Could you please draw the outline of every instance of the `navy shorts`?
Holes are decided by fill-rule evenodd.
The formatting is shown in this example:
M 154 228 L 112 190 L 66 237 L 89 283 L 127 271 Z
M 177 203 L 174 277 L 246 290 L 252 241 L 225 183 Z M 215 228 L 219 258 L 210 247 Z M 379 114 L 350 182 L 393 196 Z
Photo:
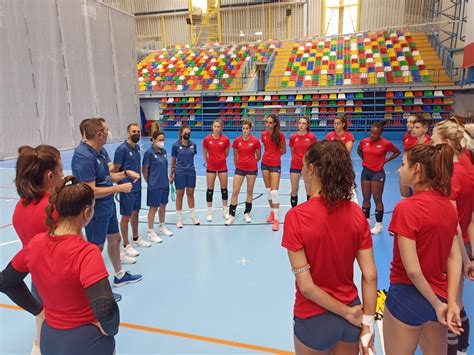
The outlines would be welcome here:
M 465 244 L 465 248 L 468 256 L 470 259 L 472 255 L 472 247 L 470 242 L 469 242 Z
M 298 339 L 301 342 L 308 347 L 315 350 L 322 351 L 329 349 L 336 345 L 337 342 L 342 341 L 352 343 L 357 343 L 361 332 L 360 328 L 352 324 L 343 318 L 331 312 L 327 311 L 327 312 L 305 319 L 294 317 L 294 334 Z M 350 306 L 359 305 L 361 304 L 360 299 L 358 298 L 351 303 Z
M 178 190 L 186 188 L 195 188 L 196 184 L 196 175 L 195 173 L 191 175 L 187 174 L 175 173 L 174 178 L 175 188 Z
M 147 189 L 147 206 L 152 207 L 158 207 L 162 204 L 165 205 L 167 204 L 169 200 L 169 196 L 170 188 L 166 187 L 167 188 Z
M 269 166 L 265 164 L 262 163 L 261 165 L 261 169 L 264 170 L 268 170 L 268 171 L 276 173 L 280 173 L 281 171 L 281 166 Z
M 248 171 L 236 168 L 234 176 L 235 175 L 245 176 L 248 175 L 258 175 L 258 170 Z
M 364 181 L 381 182 L 385 182 L 386 175 L 384 169 L 380 171 L 376 172 L 369 169 L 365 167 L 364 166 L 361 175 L 361 180 Z
M 123 216 L 131 216 L 133 211 L 139 211 L 141 207 L 141 191 L 137 191 L 133 192 L 133 191 L 129 193 L 120 193 L 120 215 Z
M 228 172 L 227 168 L 226 170 L 208 170 L 207 168 L 206 173 L 215 174 L 226 173 Z
M 113 336 L 104 336 L 97 327 L 91 324 L 83 325 L 75 328 L 65 329 L 56 329 L 47 324 L 47 321 L 44 321 L 41 329 L 40 344 L 41 354 L 46 355 L 80 355 L 84 354 L 97 355 L 112 355 L 115 350 L 115 340 Z
M 119 229 L 116 211 L 115 204 L 114 202 L 113 206 L 113 210 L 108 214 L 98 216 L 94 216 L 87 226 L 85 227 L 87 239 L 89 242 L 98 245 L 104 245 L 107 235 L 112 234 L 119 233 Z
M 390 285 L 386 300 L 385 305 L 393 316 L 400 321 L 411 326 L 419 326 L 429 321 L 437 321 L 436 313 L 434 309 L 431 305 L 417 289 L 414 285 L 404 284 L 399 283 Z M 446 303 L 446 300 L 438 296 L 438 297 L 442 302 Z
M 290 168 L 290 173 L 295 173 L 300 174 L 302 173 L 302 169 L 298 169 Z

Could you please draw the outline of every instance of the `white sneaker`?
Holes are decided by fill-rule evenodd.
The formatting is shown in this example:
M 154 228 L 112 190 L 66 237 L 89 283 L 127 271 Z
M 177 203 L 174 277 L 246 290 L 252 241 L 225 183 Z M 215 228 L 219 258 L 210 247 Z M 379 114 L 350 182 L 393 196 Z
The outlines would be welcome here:
M 127 255 L 123 249 L 120 254 L 121 264 L 134 264 L 136 263 L 136 259 Z
M 158 231 L 164 235 L 168 236 L 169 237 L 173 236 L 173 234 L 170 230 L 165 227 L 167 226 L 161 225 L 163 226 L 159 226 Z
M 243 217 L 245 222 L 247 223 L 251 223 L 252 221 L 252 220 L 249 213 L 245 213 Z
M 381 222 L 376 222 L 374 226 L 371 230 L 371 233 L 375 235 L 380 234 L 378 233 L 382 232 L 383 226 Z
M 139 256 L 140 253 L 135 249 L 133 248 L 132 244 L 127 244 L 124 249 L 126 254 L 131 257 L 135 257 Z
M 183 224 L 181 219 L 177 219 L 176 223 L 176 227 L 179 228 L 183 228 Z
M 229 208 L 226 206 L 227 207 L 223 207 L 223 217 L 226 221 L 230 216 L 229 211 Z
M 370 218 L 367 218 L 367 221 L 370 227 L 371 222 Z
M 206 221 L 208 222 L 212 222 L 213 219 L 212 212 L 210 212 L 207 214 Z
M 41 355 L 41 353 L 39 345 L 37 345 L 36 341 L 34 341 L 32 347 L 31 351 L 31 355 Z
M 163 240 L 158 236 L 154 230 L 150 230 L 152 231 L 148 231 L 147 235 L 149 240 L 155 243 L 161 243 Z
M 226 219 L 225 224 L 225 225 L 229 225 L 233 224 L 235 217 L 233 216 L 228 216 L 230 217 Z
M 137 240 L 133 240 L 133 243 L 135 247 L 146 248 L 151 247 L 151 243 L 148 242 L 140 237 L 139 236 Z
M 200 223 L 197 217 L 193 215 L 192 214 L 191 219 L 192 224 L 196 225 L 200 225 Z

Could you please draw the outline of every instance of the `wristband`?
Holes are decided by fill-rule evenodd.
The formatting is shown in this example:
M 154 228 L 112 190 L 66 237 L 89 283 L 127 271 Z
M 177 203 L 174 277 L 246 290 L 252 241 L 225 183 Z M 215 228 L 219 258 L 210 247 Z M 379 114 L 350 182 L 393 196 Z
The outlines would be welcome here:
M 293 268 L 292 271 L 294 274 L 302 273 L 310 270 L 310 266 L 308 263 L 307 265 L 301 268 Z
M 362 325 L 368 326 L 369 327 L 369 331 L 372 333 L 374 332 L 375 316 L 373 315 L 367 315 L 363 314 L 362 319 Z

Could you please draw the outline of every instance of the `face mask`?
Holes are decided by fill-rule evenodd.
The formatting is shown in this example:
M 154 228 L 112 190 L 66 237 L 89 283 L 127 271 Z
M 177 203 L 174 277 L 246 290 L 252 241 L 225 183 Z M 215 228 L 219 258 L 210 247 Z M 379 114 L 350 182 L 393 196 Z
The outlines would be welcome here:
M 165 142 L 163 141 L 158 141 L 157 143 L 156 141 L 156 146 L 161 149 L 163 149 L 165 145 Z
M 130 137 L 132 141 L 132 142 L 137 143 L 139 142 L 140 138 L 140 134 L 134 134 Z
M 185 141 L 186 139 L 186 141 L 190 139 L 190 134 L 188 133 L 184 133 L 186 134 L 182 134 L 184 135 L 182 136 Z

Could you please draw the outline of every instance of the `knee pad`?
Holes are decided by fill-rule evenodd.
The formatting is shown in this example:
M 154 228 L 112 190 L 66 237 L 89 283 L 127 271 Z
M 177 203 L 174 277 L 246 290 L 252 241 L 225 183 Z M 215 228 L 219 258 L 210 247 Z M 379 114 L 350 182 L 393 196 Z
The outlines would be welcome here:
M 222 200 L 227 201 L 228 199 L 228 189 L 223 189 L 222 188 L 221 193 Z
M 213 198 L 213 196 L 214 190 L 212 189 L 207 189 L 206 196 L 206 201 L 208 202 L 212 202 Z
M 271 190 L 271 199 L 273 204 L 279 204 L 279 195 L 278 190 Z
M 267 195 L 267 199 L 270 201 L 272 201 L 271 189 L 269 188 L 266 189 Z

